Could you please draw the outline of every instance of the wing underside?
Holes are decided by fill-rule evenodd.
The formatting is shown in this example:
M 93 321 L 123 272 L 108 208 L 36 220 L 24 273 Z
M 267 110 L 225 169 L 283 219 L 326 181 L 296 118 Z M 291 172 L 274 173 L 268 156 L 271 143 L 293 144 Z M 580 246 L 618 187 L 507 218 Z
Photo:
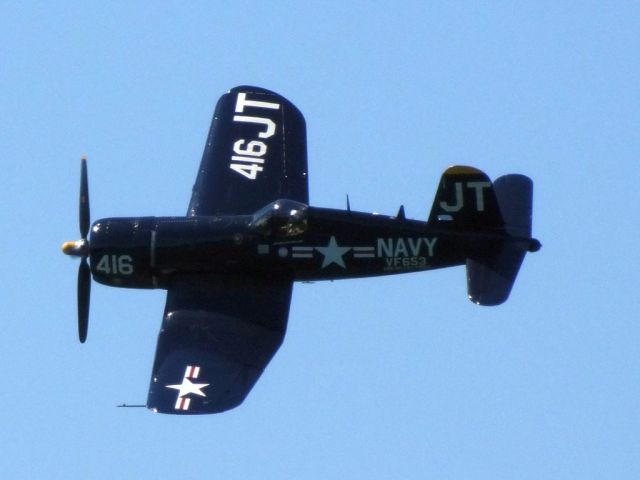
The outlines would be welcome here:
M 292 281 L 256 278 L 225 278 L 178 278 L 168 290 L 164 319 L 159 336 L 147 404 L 148 408 L 161 413 L 184 414 L 218 413 L 235 407 L 243 401 L 282 342 L 286 329 L 292 286 Z
M 188 210 L 188 215 L 232 215 L 249 214 L 277 199 L 291 199 L 308 205 L 307 155 L 306 150 L 306 128 L 303 115 L 291 102 L 276 93 L 258 87 L 242 86 L 233 89 L 221 97 L 217 103 Z
M 285 334 L 293 281 L 287 278 L 266 278 L 255 275 L 235 276 L 200 276 L 174 277 L 168 290 L 164 317 L 158 340 L 147 404 L 148 408 L 162 413 L 197 414 L 222 412 L 239 405 L 249 392 L 282 342 Z M 257 87 L 241 86 L 233 89 L 221 97 L 217 104 L 188 209 L 187 216 L 232 215 L 250 214 L 278 199 L 290 199 L 308 204 L 308 193 L 305 120 L 299 110 L 290 102 L 276 93 Z

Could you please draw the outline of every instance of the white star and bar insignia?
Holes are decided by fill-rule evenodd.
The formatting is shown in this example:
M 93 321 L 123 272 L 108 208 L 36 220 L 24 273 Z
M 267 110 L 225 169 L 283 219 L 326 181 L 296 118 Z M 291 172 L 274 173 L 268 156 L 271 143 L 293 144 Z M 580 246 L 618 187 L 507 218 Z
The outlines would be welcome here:
M 191 382 L 190 378 L 197 379 L 200 371 L 200 366 L 187 366 L 185 372 L 183 379 L 181 384 L 166 385 L 166 388 L 178 390 L 178 397 L 175 406 L 175 410 L 188 410 L 190 405 L 191 398 L 186 396 L 191 394 L 206 397 L 206 394 L 201 390 L 210 385 L 211 384 L 201 383 L 195 383 Z
M 338 265 L 343 268 L 345 268 L 345 264 L 343 259 L 343 255 L 347 253 L 352 247 L 340 247 L 337 242 L 334 235 L 332 236 L 327 246 L 325 247 L 315 247 L 315 249 L 321 253 L 324 257 L 323 262 L 321 268 L 324 268 L 334 263 Z
M 314 257 L 314 251 L 318 252 L 324 257 L 320 268 L 325 268 L 333 264 L 335 264 L 342 268 L 346 268 L 343 256 L 348 252 L 354 250 L 354 258 L 373 258 L 373 247 L 344 247 L 339 245 L 335 236 L 331 236 L 327 246 L 317 246 L 295 245 L 291 247 L 282 246 L 274 251 L 279 256 L 283 258 L 290 257 L 296 259 L 310 259 Z M 258 244 L 258 255 L 269 255 L 271 251 L 269 244 Z

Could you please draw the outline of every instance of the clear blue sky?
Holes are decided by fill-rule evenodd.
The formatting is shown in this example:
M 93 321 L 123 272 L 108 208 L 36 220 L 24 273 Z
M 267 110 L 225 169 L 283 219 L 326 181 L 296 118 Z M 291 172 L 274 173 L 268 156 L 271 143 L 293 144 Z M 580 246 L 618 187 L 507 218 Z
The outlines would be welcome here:
M 631 2 L 389 2 L 124 2 L 10 2 L 0 4 L 0 136 L 2 247 L 2 334 L 0 338 L 2 478 L 93 479 L 221 478 L 230 479 L 335 478 L 531 479 L 640 478 L 640 353 L 638 221 L 640 167 L 640 7 Z M 164 292 L 111 289 L 93 284 L 89 341 L 83 346 L 76 341 L 75 287 L 77 263 L 59 253 L 60 242 L 77 237 L 78 158 L 88 153 L 92 216 L 185 214 L 215 102 L 229 87 L 251 83 L 282 93 L 302 110 L 307 118 L 311 204 L 341 208 L 348 192 L 354 209 L 391 214 L 404 202 L 408 217 L 426 218 L 441 171 L 451 164 L 472 164 L 495 176 L 522 172 L 535 180 L 534 231 L 544 248 L 526 259 L 509 302 L 497 308 L 480 308 L 467 301 L 463 268 L 379 279 L 296 285 L 286 341 L 243 406 L 224 414 L 189 418 L 155 415 L 143 409 L 116 409 L 117 403 L 144 403 L 164 302 Z

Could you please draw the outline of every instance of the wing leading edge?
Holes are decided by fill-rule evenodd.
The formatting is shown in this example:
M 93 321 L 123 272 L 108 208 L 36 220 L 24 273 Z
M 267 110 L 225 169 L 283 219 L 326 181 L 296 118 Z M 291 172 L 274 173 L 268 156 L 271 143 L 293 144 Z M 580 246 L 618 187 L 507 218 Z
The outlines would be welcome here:
M 285 198 L 308 204 L 307 156 L 306 149 L 306 127 L 303 115 L 291 102 L 276 93 L 257 87 L 242 86 L 231 89 L 217 103 L 188 210 L 188 216 L 250 214 L 274 200 Z
M 285 334 L 292 288 L 292 281 L 261 278 L 225 278 L 178 278 L 168 291 L 164 317 L 158 340 L 147 404 L 148 408 L 161 413 L 182 414 L 197 414 L 218 413 L 235 407 L 243 401 L 281 344 Z

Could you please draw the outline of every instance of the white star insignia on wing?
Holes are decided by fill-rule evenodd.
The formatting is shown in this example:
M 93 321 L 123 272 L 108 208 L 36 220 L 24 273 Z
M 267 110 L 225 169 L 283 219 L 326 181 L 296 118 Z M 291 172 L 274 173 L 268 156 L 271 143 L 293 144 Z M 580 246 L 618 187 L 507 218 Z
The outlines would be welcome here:
M 345 264 L 343 259 L 343 255 L 347 253 L 352 247 L 340 247 L 337 242 L 334 235 L 330 239 L 329 244 L 325 247 L 315 247 L 315 249 L 321 253 L 324 257 L 323 262 L 321 268 L 324 268 L 334 263 L 338 265 L 343 268 L 345 268 Z
M 189 394 L 193 394 L 201 396 L 206 397 L 206 394 L 202 392 L 202 389 L 208 386 L 209 384 L 200 383 L 202 384 L 192 383 L 186 376 L 183 380 L 182 384 L 176 385 L 166 385 L 166 388 L 170 388 L 174 389 L 179 390 L 179 398 Z

